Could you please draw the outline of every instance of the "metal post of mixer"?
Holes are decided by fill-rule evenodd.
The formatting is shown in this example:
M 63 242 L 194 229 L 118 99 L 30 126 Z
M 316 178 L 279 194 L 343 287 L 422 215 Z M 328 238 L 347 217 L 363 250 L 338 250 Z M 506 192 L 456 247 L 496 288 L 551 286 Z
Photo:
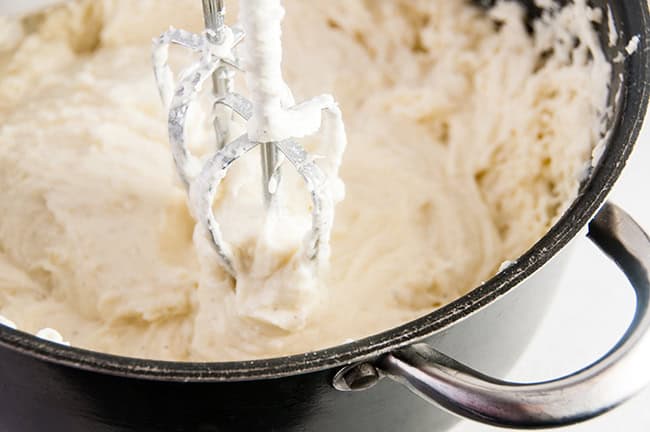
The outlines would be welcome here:
M 267 208 L 271 208 L 277 194 L 281 175 L 278 162 L 281 158 L 278 147 L 279 143 L 273 139 L 272 124 L 278 119 L 272 118 L 282 110 L 282 99 L 272 87 L 283 81 L 281 65 L 282 56 L 281 37 L 281 22 L 284 15 L 280 0 L 248 0 L 240 2 L 240 12 L 245 30 L 251 42 L 247 45 L 246 49 L 249 53 L 248 60 L 251 64 L 246 73 L 253 106 L 254 130 L 252 134 L 252 139 L 259 141 L 262 171 L 262 184 L 264 203 Z M 261 55 L 256 51 L 256 47 L 265 53 Z M 260 10 L 265 11 L 261 15 Z
M 277 190 L 279 178 L 279 172 L 277 172 L 278 160 L 278 152 L 276 143 L 272 142 L 268 142 L 260 144 L 261 154 L 262 177 L 264 197 L 264 201 L 267 208 L 271 204 L 273 197 Z
M 278 166 L 279 155 L 276 142 L 265 142 L 260 144 L 261 157 L 263 194 L 265 206 L 269 207 L 277 190 L 280 177 Z M 222 40 L 225 23 L 225 7 L 224 0 L 203 0 L 204 23 L 207 28 L 215 31 L 218 42 Z M 217 100 L 234 91 L 234 71 L 227 66 L 218 67 L 212 76 L 214 93 Z M 214 121 L 214 127 L 217 138 L 217 148 L 222 149 L 226 143 L 228 135 L 228 125 L 217 116 Z
M 205 29 L 212 29 L 216 34 L 217 42 L 223 41 L 223 33 L 225 26 L 225 16 L 226 10 L 224 0 L 202 0 L 203 8 Z M 219 99 L 234 91 L 234 71 L 227 66 L 219 66 L 212 75 L 213 87 L 213 91 L 215 98 Z M 225 145 L 228 134 L 228 125 L 221 121 L 217 115 L 214 120 L 214 127 L 217 139 L 217 148 L 220 149 Z
M 206 28 L 209 29 L 214 30 L 220 41 L 223 36 L 223 32 L 225 25 L 225 5 L 224 0 L 203 0 L 202 5 L 203 3 L 204 23 Z

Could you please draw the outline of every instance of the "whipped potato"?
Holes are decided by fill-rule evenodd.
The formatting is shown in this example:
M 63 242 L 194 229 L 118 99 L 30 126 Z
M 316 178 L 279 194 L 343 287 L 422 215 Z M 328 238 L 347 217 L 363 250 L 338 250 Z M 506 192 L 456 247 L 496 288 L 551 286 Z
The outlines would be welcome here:
M 503 262 L 514 260 L 544 234 L 575 197 L 593 148 L 601 141 L 611 71 L 590 23 L 605 19 L 601 11 L 589 9 L 583 0 L 550 12 L 528 32 L 521 7 L 504 1 L 486 13 L 463 0 L 396 1 L 329 0 L 284 0 L 283 75 L 298 103 L 323 92 L 334 94 L 342 109 L 348 135 L 348 147 L 341 171 L 347 197 L 338 205 L 331 243 L 330 268 L 312 289 L 301 285 L 300 269 L 291 266 L 296 246 L 309 226 L 307 190 L 292 169 L 283 170 L 282 188 L 298 192 L 270 227 L 263 218 L 258 153 L 251 153 L 234 165 L 215 200 L 214 210 L 225 236 L 243 262 L 252 256 L 260 235 L 269 235 L 272 259 L 259 274 L 273 274 L 276 279 L 235 283 L 218 264 L 207 238 L 196 233 L 183 185 L 178 180 L 167 139 L 166 114 L 159 100 L 150 62 L 151 39 L 172 25 L 197 32 L 202 29 L 201 3 L 194 0 L 84 0 L 55 8 L 18 22 L 4 17 L 17 30 L 0 34 L 0 314 L 30 332 L 52 327 L 74 346 L 130 356 L 173 360 L 220 361 L 266 358 L 334 346 L 394 327 L 454 300 L 494 274 Z M 192 113 L 189 141 L 195 154 L 208 154 L 215 146 L 208 99 Z M 170 59 L 176 70 L 192 60 L 183 51 L 173 51 Z M 319 139 L 305 139 L 304 146 L 318 150 Z M 229 16 L 237 17 L 237 3 L 230 1 Z M 237 88 L 246 89 L 243 77 Z

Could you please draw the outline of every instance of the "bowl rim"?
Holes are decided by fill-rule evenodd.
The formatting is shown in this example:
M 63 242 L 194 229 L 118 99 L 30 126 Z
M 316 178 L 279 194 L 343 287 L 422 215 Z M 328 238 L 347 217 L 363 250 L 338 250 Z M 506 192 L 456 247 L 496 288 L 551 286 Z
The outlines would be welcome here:
M 641 40 L 636 53 L 628 57 L 624 64 L 624 76 L 618 118 L 611 131 L 610 141 L 585 187 L 566 212 L 548 232 L 513 264 L 459 299 L 422 317 L 386 331 L 346 344 L 302 354 L 261 360 L 226 362 L 180 362 L 140 359 L 107 354 L 74 347 L 69 347 L 42 340 L 30 334 L 0 325 L 0 346 L 48 362 L 92 372 L 147 380 L 181 382 L 229 382 L 276 378 L 322 371 L 349 364 L 366 361 L 426 338 L 472 315 L 508 293 L 543 266 L 570 242 L 582 230 L 605 201 L 608 194 L 623 170 L 641 130 L 650 97 L 650 51 L 646 45 L 650 40 L 650 17 L 646 2 L 639 2 L 640 10 L 631 10 L 627 1 L 618 5 L 624 8 L 624 25 L 619 30 L 627 40 L 637 34 Z

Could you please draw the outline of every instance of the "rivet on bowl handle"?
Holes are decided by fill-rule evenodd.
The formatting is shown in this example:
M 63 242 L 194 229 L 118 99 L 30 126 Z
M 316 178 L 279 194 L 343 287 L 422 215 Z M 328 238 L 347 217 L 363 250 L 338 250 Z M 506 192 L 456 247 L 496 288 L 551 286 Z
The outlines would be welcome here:
M 448 357 L 426 344 L 416 344 L 380 357 L 374 364 L 379 376 L 386 376 L 402 384 L 428 401 L 462 417 L 496 426 L 527 429 L 563 426 L 591 419 L 614 408 L 635 395 L 650 383 L 650 314 L 649 310 L 650 288 L 650 237 L 621 209 L 608 202 L 589 225 L 589 238 L 623 270 L 635 291 L 637 302 L 634 320 L 620 342 L 606 355 L 591 365 L 573 374 L 547 382 L 524 384 L 506 382 L 482 374 Z M 335 378 L 334 386 L 341 391 L 356 390 L 354 383 L 350 384 L 355 375 L 355 365 L 342 370 Z

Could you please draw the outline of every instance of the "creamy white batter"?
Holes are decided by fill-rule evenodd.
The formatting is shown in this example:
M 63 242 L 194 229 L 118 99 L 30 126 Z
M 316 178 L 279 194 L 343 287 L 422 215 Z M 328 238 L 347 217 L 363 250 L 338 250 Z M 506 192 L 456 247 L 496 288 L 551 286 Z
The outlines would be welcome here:
M 494 274 L 504 260 L 514 260 L 543 234 L 576 195 L 579 177 L 601 136 L 610 70 L 600 51 L 589 21 L 604 18 L 580 1 L 537 24 L 534 38 L 527 34 L 519 7 L 506 1 L 486 15 L 461 0 L 418 1 L 286 0 L 284 77 L 299 102 L 323 91 L 336 95 L 345 115 L 350 145 L 341 172 L 347 188 L 346 200 L 339 205 L 333 234 L 331 268 L 322 281 L 325 297 L 280 284 L 260 306 L 235 287 L 216 261 L 205 238 L 194 236 L 194 219 L 188 214 L 185 192 L 174 170 L 167 140 L 165 118 L 150 68 L 150 40 L 171 25 L 196 31 L 202 28 L 200 1 L 104 0 L 79 2 L 30 19 L 0 43 L 0 313 L 30 332 L 53 326 L 73 345 L 132 356 L 182 360 L 232 360 L 275 356 L 331 346 L 393 327 L 449 302 Z M 259 178 L 243 175 L 258 166 L 258 154 L 251 154 L 234 167 L 214 207 L 226 237 L 241 246 L 259 234 L 260 217 L 221 204 L 256 202 L 247 192 L 259 190 Z M 191 132 L 196 153 L 208 153 L 214 140 L 212 128 L 197 110 Z M 285 268 L 292 255 L 283 255 L 283 236 L 276 236 L 277 268 Z M 173 57 L 180 66 L 191 60 L 177 51 Z M 284 188 L 300 181 L 288 173 Z M 294 223 L 290 215 L 277 223 Z

